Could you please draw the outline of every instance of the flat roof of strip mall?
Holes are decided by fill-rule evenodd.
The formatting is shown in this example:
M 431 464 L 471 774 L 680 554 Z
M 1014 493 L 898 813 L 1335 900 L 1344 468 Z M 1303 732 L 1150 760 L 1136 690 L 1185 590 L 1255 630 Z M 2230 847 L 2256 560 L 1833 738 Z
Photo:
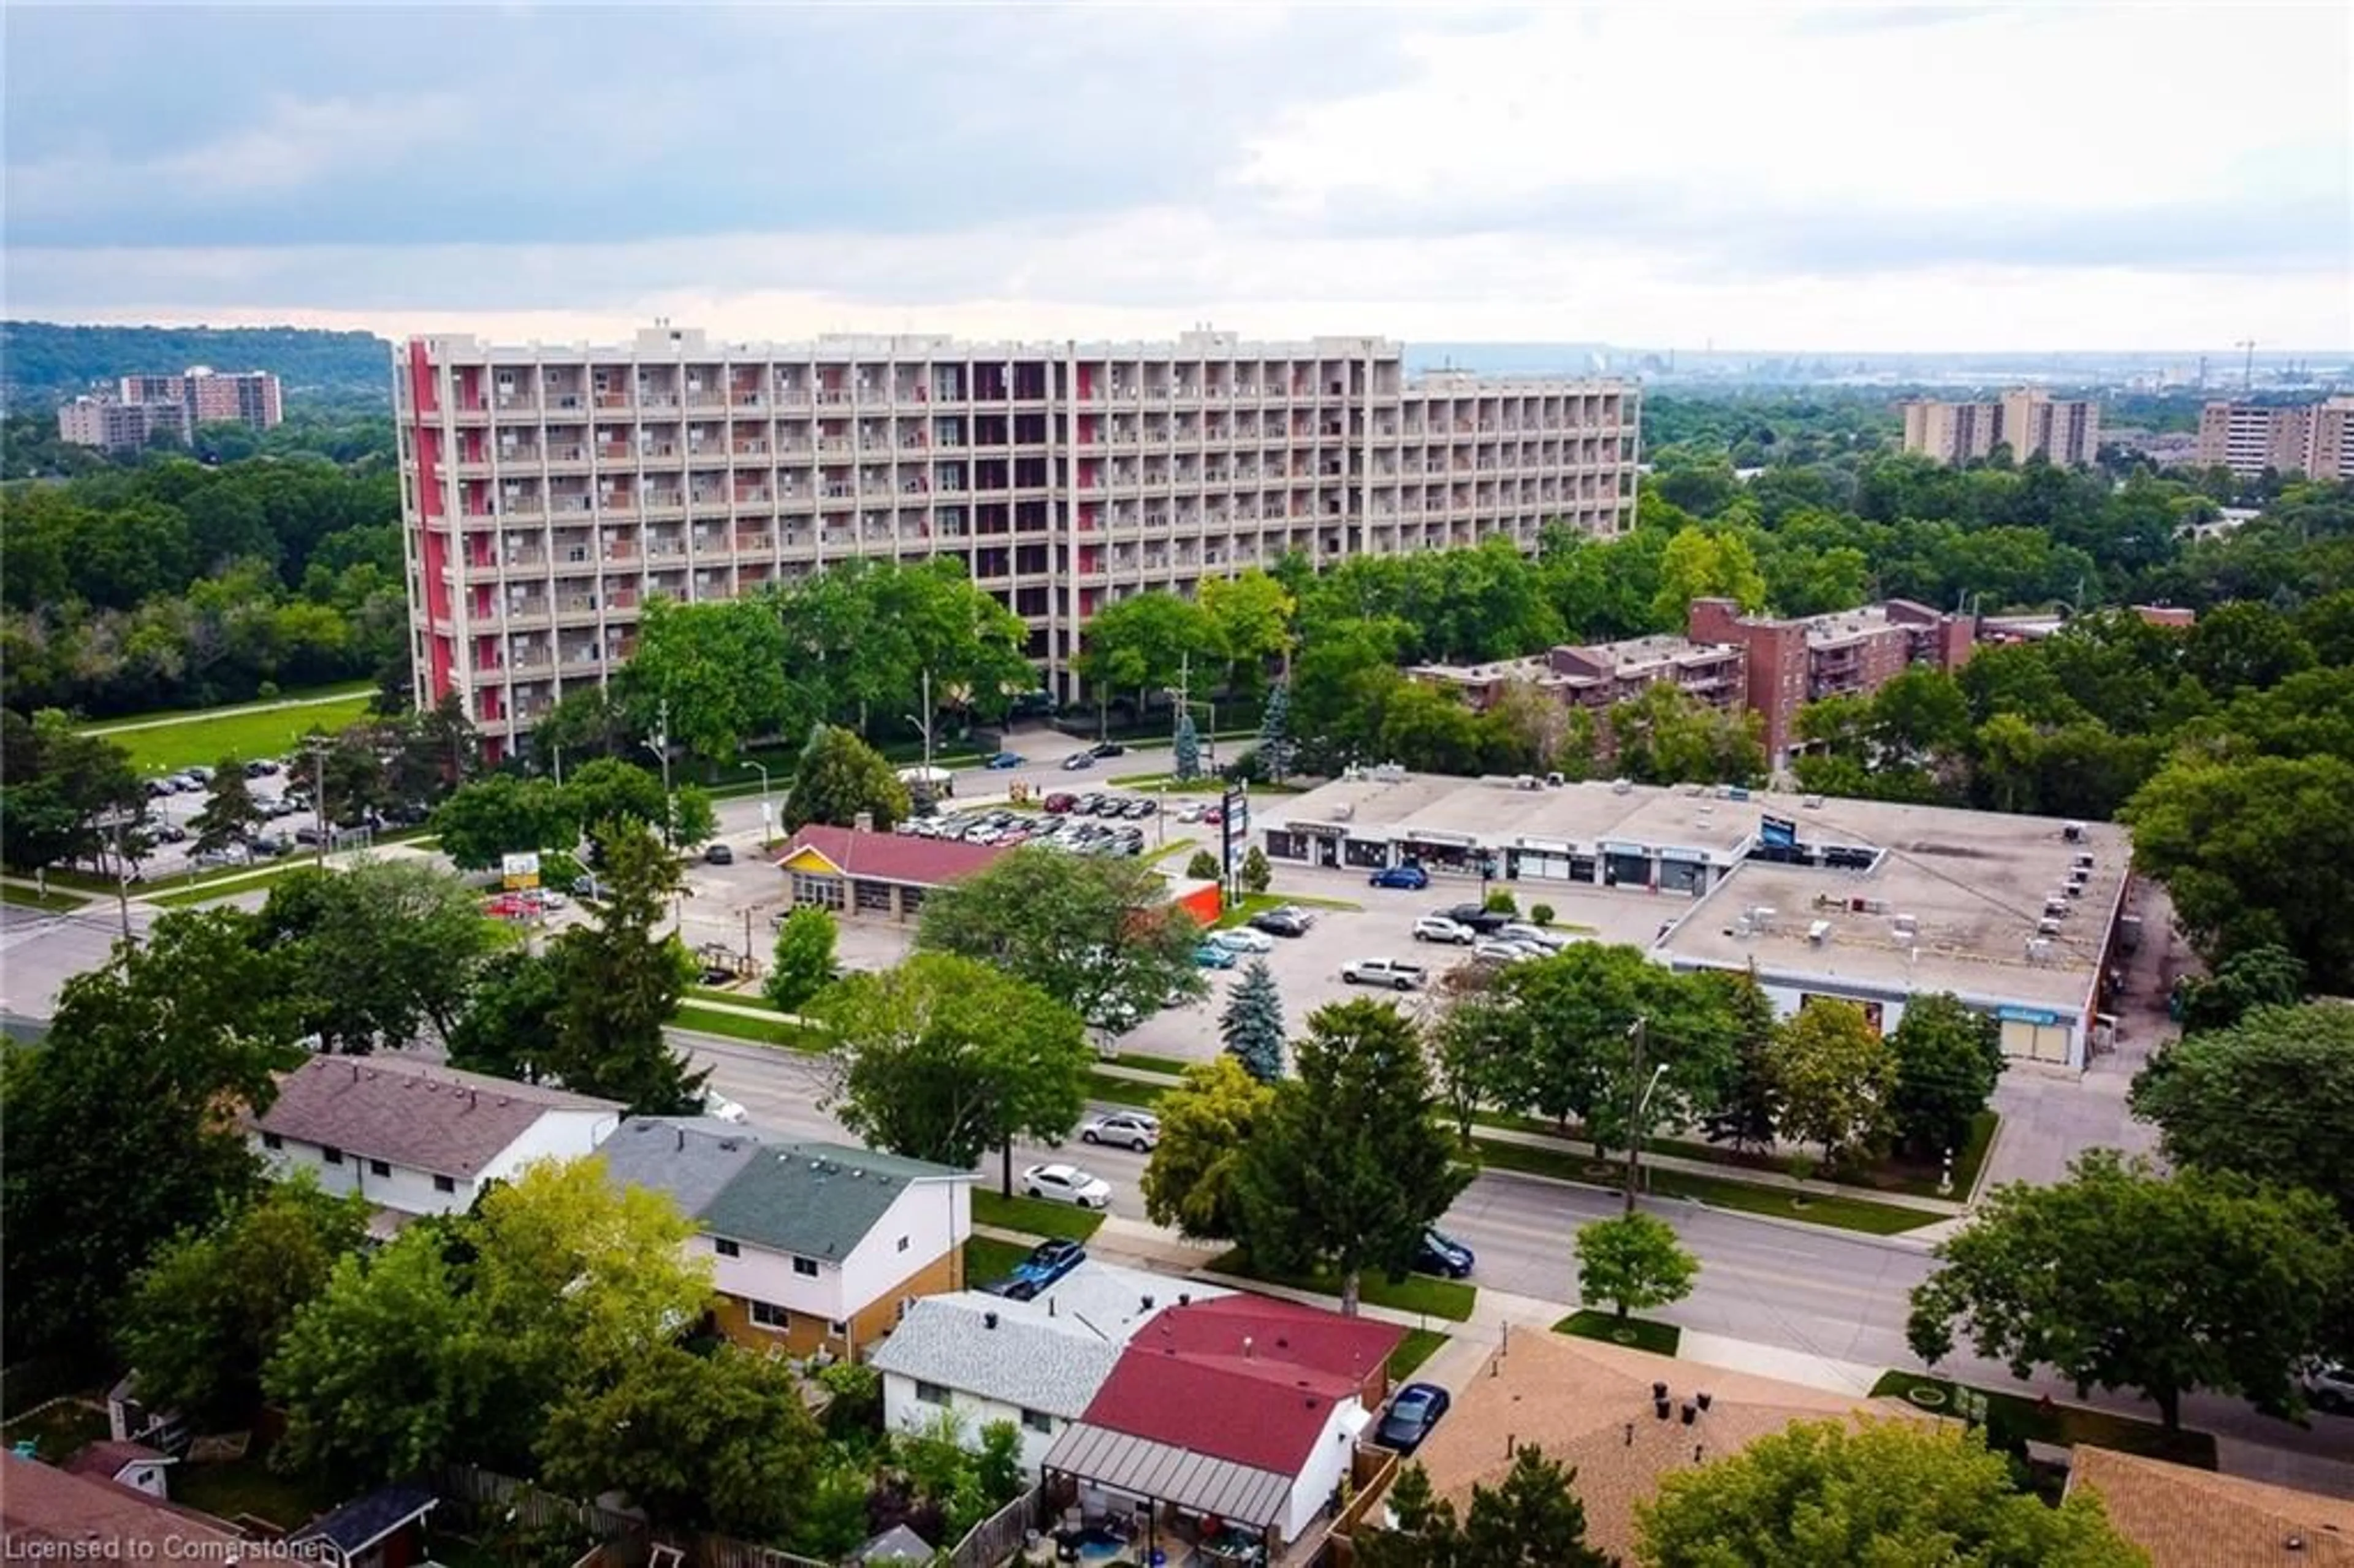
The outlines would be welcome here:
M 1257 801 L 1259 829 L 1339 828 L 1357 839 L 1534 848 L 1584 854 L 1682 851 L 1719 868 L 1702 897 L 1671 905 L 1679 916 L 1650 950 L 1657 959 L 1681 967 L 1741 968 L 1893 996 L 1950 990 L 1966 1000 L 2081 1015 L 2091 998 L 2126 888 L 2130 840 L 2116 824 L 1763 791 L 1587 782 L 1529 789 L 1511 779 L 1371 774 L 1326 785 L 1299 798 Z M 1870 865 L 1849 870 L 1749 859 L 1766 816 L 1795 822 L 1800 845 L 1871 850 Z M 2066 903 L 2056 934 L 2040 935 L 2047 898 Z M 2077 895 L 2065 894 L 2079 855 L 2093 861 Z

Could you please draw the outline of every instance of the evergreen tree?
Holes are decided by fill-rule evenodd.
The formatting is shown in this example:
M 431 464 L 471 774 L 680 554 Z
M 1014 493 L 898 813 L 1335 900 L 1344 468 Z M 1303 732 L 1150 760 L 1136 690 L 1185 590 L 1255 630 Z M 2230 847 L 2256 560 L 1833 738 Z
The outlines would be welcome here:
M 1777 1100 L 1769 1062 L 1776 1022 L 1772 1002 L 1756 980 L 1754 966 L 1746 975 L 1719 977 L 1730 992 L 1731 1007 L 1737 1029 L 1735 1039 L 1736 1065 L 1729 1096 L 1720 1113 L 1727 1118 L 1734 1148 L 1770 1148 L 1774 1140 L 1777 1117 Z
M 1225 1049 L 1235 1056 L 1252 1077 L 1262 1083 L 1273 1083 L 1283 1077 L 1285 1026 L 1281 1001 L 1271 969 L 1263 959 L 1254 959 L 1231 995 L 1219 1024 Z
M 233 758 L 226 758 L 217 767 L 208 787 L 206 803 L 189 822 L 195 832 L 193 849 L 199 853 L 220 850 L 245 842 L 266 819 L 252 796 L 242 763 Z
M 1290 774 L 1294 752 L 1289 728 L 1290 700 L 1288 683 L 1276 685 L 1270 692 L 1264 714 L 1258 740 L 1257 752 L 1261 773 L 1269 781 L 1280 781 Z
M 784 810 L 784 826 L 792 831 L 812 822 L 850 827 L 860 813 L 871 814 L 873 829 L 885 832 L 910 811 L 909 793 L 884 758 L 853 732 L 834 726 L 815 726 L 798 762 Z
M 1198 735 L 1189 710 L 1180 714 L 1174 736 L 1174 774 L 1177 780 L 1189 782 L 1202 777 L 1201 751 Z
M 595 925 L 570 928 L 555 939 L 550 955 L 557 979 L 556 1037 L 547 1065 L 571 1091 L 622 1100 L 635 1115 L 684 1115 L 698 1109 L 707 1071 L 691 1071 L 664 1038 L 663 1027 L 675 1012 L 693 968 L 675 934 L 656 933 L 665 903 L 679 883 L 678 864 L 649 828 L 608 822 L 591 828 L 605 849 L 603 884 L 607 898 Z

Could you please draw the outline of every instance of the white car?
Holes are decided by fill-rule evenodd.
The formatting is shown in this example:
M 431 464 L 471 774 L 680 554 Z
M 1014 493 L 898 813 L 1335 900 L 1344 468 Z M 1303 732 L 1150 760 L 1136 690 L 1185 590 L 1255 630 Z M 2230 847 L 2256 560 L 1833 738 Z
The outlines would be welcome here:
M 1189 802 L 1180 808 L 1175 813 L 1175 820 L 1180 822 L 1191 823 L 1199 822 L 1208 809 L 1206 804 L 1200 802 Z
M 1139 1152 L 1147 1152 L 1156 1146 L 1161 1134 L 1160 1124 L 1155 1117 L 1140 1111 L 1123 1111 L 1097 1116 L 1082 1126 L 1079 1135 L 1084 1143 L 1126 1146 Z
M 1432 915 L 1418 918 L 1413 928 L 1413 938 L 1417 941 L 1439 942 L 1468 946 L 1476 940 L 1477 934 L 1471 929 L 1445 916 Z
M 731 1124 L 742 1124 L 748 1120 L 748 1112 L 744 1107 L 714 1091 L 706 1089 L 704 1095 L 702 1104 L 703 1114 L 714 1119 Z
M 1246 927 L 1236 927 L 1213 932 L 1208 939 L 1211 943 L 1238 953 L 1259 954 L 1272 952 L 1275 946 L 1274 938 L 1263 932 Z
M 1493 934 L 1498 938 L 1528 946 L 1547 954 L 1557 953 L 1571 943 L 1568 936 L 1522 922 L 1505 924 Z
M 1542 956 L 1537 949 L 1526 945 L 1496 938 L 1484 938 L 1475 942 L 1471 949 L 1474 958 L 1507 963 L 1517 962 Z
M 2316 1367 L 2307 1372 L 2303 1380 L 2303 1390 L 2307 1402 L 2317 1410 L 2336 1414 L 2354 1414 L 2354 1368 L 2324 1365 Z
M 1341 977 L 1345 984 L 1379 986 L 1404 991 L 1420 989 L 1426 981 L 1426 971 L 1420 966 L 1384 958 L 1357 960 L 1343 966 Z
M 1082 1208 L 1100 1210 L 1108 1208 L 1111 1192 L 1109 1184 L 1082 1169 L 1063 1162 L 1029 1167 L 1023 1172 L 1023 1191 L 1027 1197 L 1071 1203 Z

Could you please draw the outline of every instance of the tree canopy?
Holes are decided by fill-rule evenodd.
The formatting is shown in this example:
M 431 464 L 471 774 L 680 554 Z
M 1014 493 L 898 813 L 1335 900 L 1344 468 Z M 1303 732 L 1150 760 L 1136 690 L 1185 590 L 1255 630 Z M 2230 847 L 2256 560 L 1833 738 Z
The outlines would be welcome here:
M 1164 1093 L 1155 1107 L 1161 1131 L 1139 1184 L 1148 1217 L 1156 1224 L 1173 1227 L 1192 1240 L 1232 1240 L 1243 1231 L 1237 1175 L 1246 1152 L 1274 1104 L 1272 1086 L 1256 1077 L 1230 1053 L 1187 1067 L 1180 1086 Z
M 885 759 L 852 731 L 838 726 L 822 726 L 812 730 L 797 763 L 784 810 L 784 826 L 792 831 L 812 822 L 848 827 L 864 814 L 875 831 L 886 832 L 910 811 L 909 791 Z
M 2241 1174 L 2284 1185 L 2309 1188 L 2333 1202 L 2349 1224 L 2354 1224 L 2354 1009 L 2331 1001 L 2299 1006 L 2261 1008 L 2229 1028 L 2193 1034 L 2164 1047 L 2135 1080 L 2131 1092 L 2133 1110 L 2161 1128 L 2164 1152 L 2175 1164 Z

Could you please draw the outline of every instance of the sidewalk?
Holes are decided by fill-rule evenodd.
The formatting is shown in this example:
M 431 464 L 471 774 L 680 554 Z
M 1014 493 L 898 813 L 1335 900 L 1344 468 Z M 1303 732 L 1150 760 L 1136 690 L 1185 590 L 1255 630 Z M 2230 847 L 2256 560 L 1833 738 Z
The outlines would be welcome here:
M 1642 1158 L 1643 1168 L 1709 1178 L 1781 1192 L 1801 1192 L 1811 1197 L 1833 1195 L 1947 1217 L 1966 1216 L 1968 1205 L 1960 1201 L 1814 1181 L 1803 1181 L 1785 1172 L 1647 1151 Z M 1576 1158 L 1579 1139 L 1475 1123 L 1475 1139 L 1535 1149 Z M 1179 1080 L 1165 1074 L 1107 1061 L 1097 1063 L 1093 1069 L 1106 1076 L 1165 1088 L 1177 1086 Z M 1597 1157 L 1616 1163 L 1619 1155 Z

